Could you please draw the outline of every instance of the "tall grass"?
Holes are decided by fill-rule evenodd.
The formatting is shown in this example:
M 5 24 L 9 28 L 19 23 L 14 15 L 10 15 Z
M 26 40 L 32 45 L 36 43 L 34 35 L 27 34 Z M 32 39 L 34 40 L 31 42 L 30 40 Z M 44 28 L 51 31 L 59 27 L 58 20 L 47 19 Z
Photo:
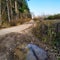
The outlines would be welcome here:
M 59 45 L 60 47 L 60 39 L 59 41 L 60 37 L 60 32 L 58 33 L 56 32 L 56 28 L 54 24 L 55 22 L 54 23 L 51 21 L 47 21 L 41 20 L 43 21 L 38 21 L 36 25 L 36 27 L 34 27 L 32 31 L 35 36 L 44 43 L 48 44 L 49 45 L 53 47 L 51 48 L 57 48 L 55 49 L 60 50 Z

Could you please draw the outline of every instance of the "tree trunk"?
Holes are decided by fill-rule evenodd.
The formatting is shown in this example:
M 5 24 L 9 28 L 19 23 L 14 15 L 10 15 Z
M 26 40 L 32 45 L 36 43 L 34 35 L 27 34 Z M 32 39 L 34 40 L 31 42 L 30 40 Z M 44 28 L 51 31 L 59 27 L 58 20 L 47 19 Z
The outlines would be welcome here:
M 10 8 L 11 16 L 11 20 L 13 20 L 13 15 L 12 6 L 12 2 L 13 1 L 9 0 L 10 2 Z
M 1 18 L 1 0 L 0 1 L 0 26 L 2 21 Z
M 1 0 L 0 1 L 0 22 L 1 20 Z
M 9 7 L 9 3 L 8 5 L 9 1 L 7 0 L 6 1 L 7 7 L 8 19 L 9 23 L 10 22 L 10 18 Z
M 19 16 L 18 8 L 17 1 L 15 0 L 15 7 L 16 19 L 17 20 Z

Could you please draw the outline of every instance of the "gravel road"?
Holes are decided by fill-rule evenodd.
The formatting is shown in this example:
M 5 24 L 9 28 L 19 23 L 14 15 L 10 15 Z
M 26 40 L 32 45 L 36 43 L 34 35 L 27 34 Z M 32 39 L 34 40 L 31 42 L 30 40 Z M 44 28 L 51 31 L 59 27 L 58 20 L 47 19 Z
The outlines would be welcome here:
M 13 27 L 9 28 L 1 29 L 0 31 L 0 35 L 4 35 L 12 32 L 17 32 L 21 33 L 22 31 L 31 27 L 33 27 L 33 24 L 35 23 L 31 23 L 31 20 L 29 23 L 25 23 L 25 24 Z

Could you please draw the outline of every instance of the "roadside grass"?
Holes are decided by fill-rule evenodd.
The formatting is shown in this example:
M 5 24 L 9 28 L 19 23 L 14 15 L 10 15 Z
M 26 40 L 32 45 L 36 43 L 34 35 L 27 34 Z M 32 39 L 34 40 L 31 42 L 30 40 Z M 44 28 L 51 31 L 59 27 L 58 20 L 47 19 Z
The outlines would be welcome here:
M 60 21 L 58 20 L 39 20 L 41 21 L 36 21 L 36 25 L 32 30 L 32 32 L 35 36 L 36 37 L 41 41 L 46 44 L 50 45 L 53 49 L 57 49 L 59 51 L 60 50 L 59 45 L 60 47 L 60 39 L 59 41 L 60 37 L 60 32 L 57 32 L 56 34 L 56 29 L 57 29 L 55 25 L 56 24 L 60 23 Z M 59 26 L 59 28 L 60 28 L 60 27 Z

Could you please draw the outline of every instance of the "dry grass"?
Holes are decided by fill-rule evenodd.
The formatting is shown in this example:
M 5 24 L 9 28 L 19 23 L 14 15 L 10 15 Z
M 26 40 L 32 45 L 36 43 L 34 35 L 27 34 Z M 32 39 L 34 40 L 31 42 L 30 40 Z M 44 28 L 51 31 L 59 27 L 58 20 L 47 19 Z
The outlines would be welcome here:
M 41 21 L 37 20 L 36 22 L 37 22 L 36 26 L 34 27 L 32 32 L 33 32 L 34 35 L 42 41 L 42 43 L 47 43 L 45 44 L 50 46 L 48 48 L 50 52 L 51 50 L 52 52 L 53 53 L 49 52 L 51 53 L 49 54 L 54 54 L 55 52 L 56 56 L 60 54 L 60 46 L 59 48 L 60 44 L 59 46 L 60 43 L 58 38 L 56 38 L 56 36 L 57 24 L 60 23 L 60 20 L 39 20 Z M 60 26 L 57 28 L 60 29 Z M 60 31 L 59 29 L 58 33 Z M 60 36 L 59 33 L 58 36 Z M 56 60 L 58 59 L 53 59 Z M 54 33 L 54 37 L 53 35 Z M 53 33 L 52 34 L 52 32 L 53 32 Z M 58 45 L 58 46 L 57 47 L 57 45 Z M 58 54 L 58 52 L 59 52 L 59 53 Z M 52 56 L 53 55 L 51 55 L 51 56 Z M 60 57 L 60 56 L 59 55 L 59 57 Z M 52 60 L 52 59 L 51 58 L 51 60 Z
M 15 20 L 17 19 L 13 20 L 9 21 L 11 22 L 3 21 L 2 22 L 1 24 L 0 22 L 0 29 L 2 29 L 14 26 L 20 25 L 26 23 L 24 22 L 28 22 L 32 19 L 30 18 L 21 18 L 19 19 Z

